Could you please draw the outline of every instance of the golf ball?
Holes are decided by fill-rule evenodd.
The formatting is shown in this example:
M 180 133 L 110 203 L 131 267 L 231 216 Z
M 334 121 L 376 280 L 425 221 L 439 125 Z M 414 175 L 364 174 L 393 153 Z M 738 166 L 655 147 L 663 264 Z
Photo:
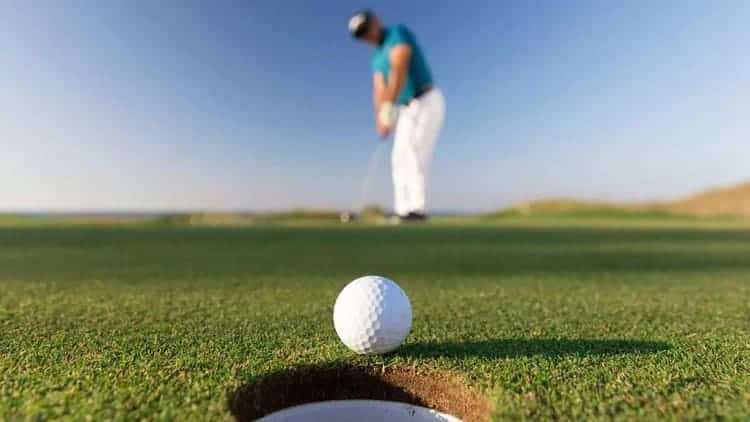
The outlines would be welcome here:
M 383 354 L 394 350 L 401 345 L 409 333 L 412 322 L 412 311 L 410 302 L 404 291 L 394 282 L 386 278 L 378 276 L 365 276 L 351 282 L 339 293 L 334 308 L 334 326 L 337 333 L 342 342 L 355 353 L 364 354 Z

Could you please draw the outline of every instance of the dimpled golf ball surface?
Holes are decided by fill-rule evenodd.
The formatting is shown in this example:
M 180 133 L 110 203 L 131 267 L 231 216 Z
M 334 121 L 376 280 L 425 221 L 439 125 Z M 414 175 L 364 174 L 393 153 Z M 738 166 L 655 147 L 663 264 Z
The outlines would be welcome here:
M 377 276 L 366 276 L 357 279 L 348 284 L 339 294 L 334 307 L 334 324 L 336 332 L 343 343 L 353 351 L 360 354 L 380 354 L 392 351 L 401 345 L 409 333 L 412 322 L 412 311 L 410 302 L 404 291 L 394 282 L 386 278 Z

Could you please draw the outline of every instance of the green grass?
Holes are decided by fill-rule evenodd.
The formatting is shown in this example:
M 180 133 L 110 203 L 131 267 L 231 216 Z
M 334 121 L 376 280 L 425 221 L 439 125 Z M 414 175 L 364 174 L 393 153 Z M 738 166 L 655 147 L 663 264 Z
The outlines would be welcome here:
M 330 226 L 225 228 L 192 227 L 33 227 L 0 229 L 0 420 L 107 419 L 220 420 L 229 418 L 227 397 L 240 386 L 269 373 L 301 365 L 343 365 L 349 363 L 419 367 L 455 373 L 486 396 L 499 419 L 584 419 L 745 418 L 750 412 L 750 232 L 740 226 L 700 228 L 643 225 L 581 224 L 574 228 L 556 224 L 431 225 L 416 227 Z M 337 340 L 330 321 L 336 293 L 351 279 L 370 272 L 395 278 L 411 297 L 415 314 L 413 330 L 404 347 L 394 354 L 375 358 L 355 357 Z
M 598 221 L 608 224 L 621 224 L 630 222 L 639 225 L 646 223 L 653 225 L 734 225 L 749 224 L 741 209 L 736 210 L 736 216 L 725 210 L 722 215 L 704 216 L 697 211 L 667 203 L 642 203 L 620 204 L 603 202 L 570 200 L 541 200 L 498 211 L 475 216 L 476 220 L 486 223 L 496 221 L 529 221 L 533 222 L 553 220 L 566 224 L 580 222 L 587 224 Z
M 40 225 L 43 223 L 38 219 L 28 216 L 9 214 L 0 214 L 0 227 L 14 227 L 25 226 Z

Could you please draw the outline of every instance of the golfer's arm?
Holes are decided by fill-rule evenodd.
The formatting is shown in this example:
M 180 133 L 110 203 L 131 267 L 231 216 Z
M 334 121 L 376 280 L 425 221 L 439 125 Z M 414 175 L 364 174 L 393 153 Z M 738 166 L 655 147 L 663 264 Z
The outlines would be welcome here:
M 384 100 L 384 96 L 386 85 L 385 80 L 382 73 L 376 72 L 373 76 L 373 100 L 374 110 L 376 114 L 380 108 Z
M 391 69 L 388 82 L 385 88 L 382 102 L 388 102 L 395 103 L 405 83 L 408 74 L 411 55 L 411 47 L 406 44 L 401 44 L 392 48 L 390 55 L 390 65 Z

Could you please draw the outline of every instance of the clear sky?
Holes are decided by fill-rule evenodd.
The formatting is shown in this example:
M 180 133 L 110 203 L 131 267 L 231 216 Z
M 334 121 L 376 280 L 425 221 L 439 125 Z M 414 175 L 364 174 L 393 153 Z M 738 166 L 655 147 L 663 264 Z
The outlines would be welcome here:
M 357 1 L 260 0 L 246 1 L 151 0 L 6 0 L 0 5 L 0 210 L 121 210 L 348 208 L 357 206 L 368 159 L 377 141 L 372 121 L 368 48 L 352 41 L 347 32 L 348 15 L 362 7 L 375 7 L 386 23 L 405 23 L 417 34 L 448 102 L 446 126 L 436 151 L 432 191 L 433 209 L 487 210 L 538 197 L 563 196 L 617 200 L 674 198 L 701 189 L 750 179 L 750 2 L 743 0 L 526 1 L 381 0 L 374 4 Z M 390 206 L 389 158 L 383 155 L 370 200 Z

